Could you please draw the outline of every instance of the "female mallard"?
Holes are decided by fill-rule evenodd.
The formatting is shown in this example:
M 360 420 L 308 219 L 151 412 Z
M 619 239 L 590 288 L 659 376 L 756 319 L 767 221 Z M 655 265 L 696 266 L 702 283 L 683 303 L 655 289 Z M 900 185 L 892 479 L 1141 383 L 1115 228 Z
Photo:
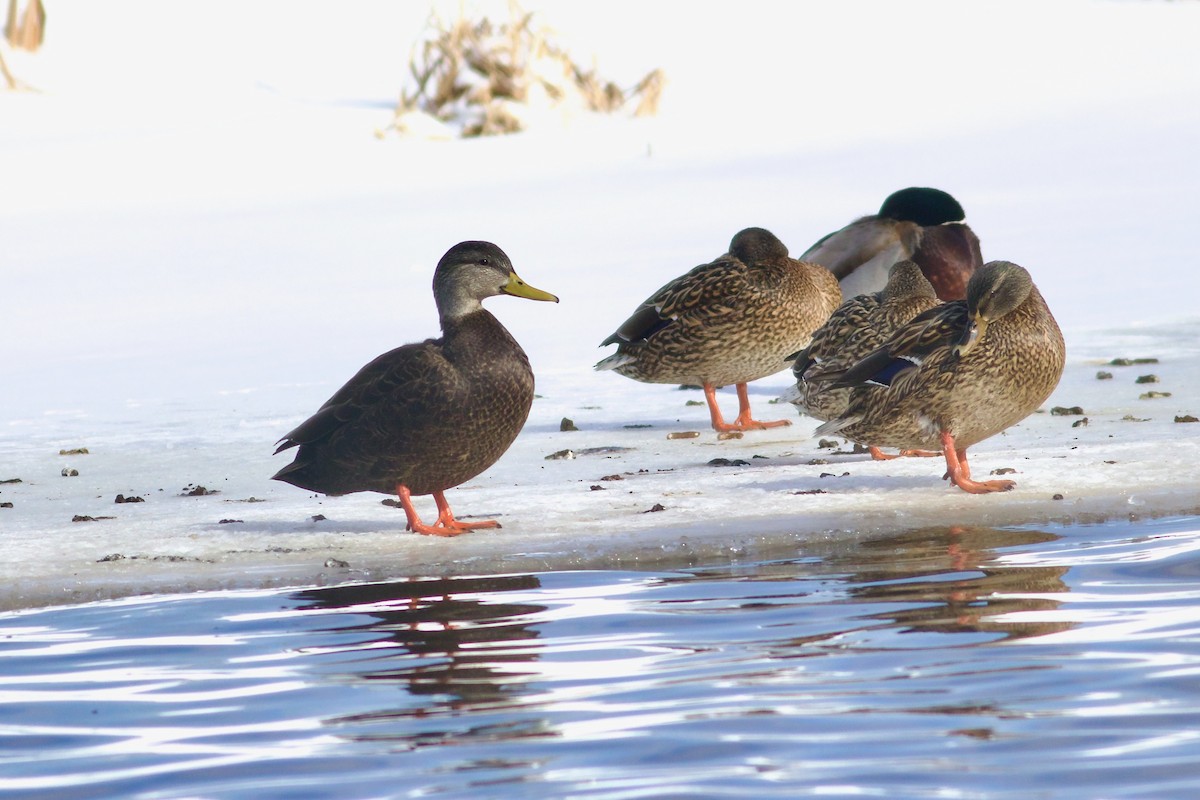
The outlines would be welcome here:
M 966 299 L 931 308 L 900 328 L 885 344 L 845 370 L 831 385 L 844 388 L 872 381 L 889 387 L 885 392 L 854 394 L 847 412 L 816 429 L 819 434 L 835 433 L 857 441 L 903 448 L 938 448 L 944 453 L 949 479 L 965 491 L 976 493 L 1011 490 L 1015 485 L 1011 480 L 972 481 L 967 460 L 967 448 L 1010 427 L 1035 411 L 1057 385 L 1065 365 L 1065 345 L 1059 327 L 1026 269 L 1010 262 L 996 261 L 984 265 L 969 281 Z
M 294 461 L 272 477 L 312 491 L 335 495 L 366 491 L 397 494 L 407 517 L 407 530 L 450 537 L 472 529 L 501 527 L 493 520 L 469 523 L 456 520 L 443 493 L 485 471 L 509 448 L 527 419 L 533 401 L 534 379 L 527 355 L 500 322 L 480 305 L 482 299 L 500 294 L 557 302 L 558 298 L 521 281 L 503 250 L 488 242 L 470 241 L 454 245 L 439 262 L 432 282 L 443 338 L 405 345 L 384 354 L 366 365 L 310 418 L 281 439 L 276 453 L 299 445 Z M 433 525 L 421 522 L 410 496 L 433 494 L 440 515 Z
M 677 278 L 650 296 L 601 346 L 617 343 L 618 352 L 595 365 L 596 370 L 612 369 L 622 375 L 642 382 L 696 384 L 703 386 L 713 428 L 719 432 L 769 428 L 791 424 L 786 420 L 763 422 L 751 419 L 747 383 L 784 369 L 787 356 L 805 346 L 813 332 L 838 305 L 842 297 L 836 280 L 827 269 L 789 258 L 787 248 L 773 234 L 761 228 L 747 228 L 734 236 L 728 253 Z M 716 387 L 736 384 L 740 411 L 734 423 L 725 423 L 716 400 Z
M 969 277 L 983 264 L 978 236 L 962 221 L 966 217 L 962 207 L 949 193 L 933 188 L 911 187 L 894 192 L 885 200 L 877 214 L 863 217 L 821 239 L 802 255 L 801 259 L 826 266 L 839 279 L 843 293 L 848 296 L 879 291 L 886 283 L 890 267 L 898 261 L 910 259 L 917 263 L 942 300 L 957 300 L 964 297 Z
M 814 334 L 810 345 L 795 356 L 793 369 L 797 384 L 781 397 L 796 405 L 806 414 L 820 420 L 836 419 L 846 413 L 853 394 L 885 392 L 883 387 L 869 385 L 852 388 L 831 388 L 827 375 L 839 374 L 886 342 L 893 333 L 915 316 L 939 304 L 934 289 L 915 262 L 906 259 L 892 266 L 887 284 L 881 292 L 859 295 L 844 302 Z M 892 459 L 873 444 L 868 447 L 873 459 L 880 460 Z M 906 455 L 925 454 L 920 451 L 905 451 Z

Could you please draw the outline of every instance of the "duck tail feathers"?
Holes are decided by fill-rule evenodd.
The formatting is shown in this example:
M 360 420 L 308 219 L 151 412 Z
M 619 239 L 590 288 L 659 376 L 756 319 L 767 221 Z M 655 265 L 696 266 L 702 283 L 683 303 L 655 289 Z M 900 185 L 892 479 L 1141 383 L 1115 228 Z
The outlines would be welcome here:
M 619 352 L 602 360 L 594 365 L 594 370 L 600 371 L 616 369 L 631 363 L 637 359 L 629 354 Z
M 835 419 L 826 422 L 816 428 L 813 433 L 814 436 L 825 436 L 838 434 L 841 430 L 854 424 L 861 420 L 861 416 L 854 415 Z

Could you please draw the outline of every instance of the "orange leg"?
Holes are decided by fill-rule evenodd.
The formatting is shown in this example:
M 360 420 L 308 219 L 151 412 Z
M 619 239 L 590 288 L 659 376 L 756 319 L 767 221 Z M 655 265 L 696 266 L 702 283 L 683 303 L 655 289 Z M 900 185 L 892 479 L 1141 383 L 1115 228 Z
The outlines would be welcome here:
M 940 436 L 947 465 L 947 475 L 953 483 L 966 492 L 978 494 L 1011 490 L 1016 486 L 1015 482 L 1008 480 L 999 480 L 978 482 L 971 479 L 969 466 L 965 449 L 960 450 L 956 448 L 954 438 L 949 432 L 943 431 Z
M 754 421 L 751 416 L 747 384 L 742 382 L 735 385 L 739 402 L 739 414 L 733 423 L 726 423 L 723 419 L 716 397 L 714 384 L 704 383 L 703 388 L 706 400 L 709 408 L 712 426 L 716 432 L 726 432 L 765 429 L 790 425 L 790 420 L 780 420 L 768 422 Z
M 421 521 L 412 502 L 410 490 L 402 484 L 398 484 L 396 490 L 407 519 L 406 529 L 421 534 L 444 536 L 455 536 L 475 529 L 500 528 L 500 524 L 492 519 L 478 522 L 464 522 L 456 520 L 442 491 L 432 493 L 439 512 L 438 520 L 432 525 L 427 525 Z

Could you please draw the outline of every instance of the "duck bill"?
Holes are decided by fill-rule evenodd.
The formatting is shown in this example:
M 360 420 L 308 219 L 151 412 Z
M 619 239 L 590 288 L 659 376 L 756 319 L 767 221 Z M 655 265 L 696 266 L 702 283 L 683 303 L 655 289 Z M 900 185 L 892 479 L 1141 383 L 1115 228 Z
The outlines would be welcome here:
M 972 329 L 969 337 L 967 341 L 956 348 L 959 356 L 965 356 L 975 347 L 985 334 L 988 324 L 987 319 L 976 315 L 974 319 Z
M 534 287 L 526 283 L 514 272 L 510 272 L 506 284 L 501 287 L 502 293 L 533 300 L 559 302 L 559 297 Z

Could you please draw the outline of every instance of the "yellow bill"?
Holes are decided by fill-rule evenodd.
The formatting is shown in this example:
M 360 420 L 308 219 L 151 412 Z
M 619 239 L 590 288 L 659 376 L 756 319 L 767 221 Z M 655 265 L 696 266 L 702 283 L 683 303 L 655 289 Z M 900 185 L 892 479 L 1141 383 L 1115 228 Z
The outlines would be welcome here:
M 559 302 L 559 297 L 534 287 L 526 283 L 513 271 L 509 273 L 508 280 L 501 289 L 504 293 L 533 300 Z

